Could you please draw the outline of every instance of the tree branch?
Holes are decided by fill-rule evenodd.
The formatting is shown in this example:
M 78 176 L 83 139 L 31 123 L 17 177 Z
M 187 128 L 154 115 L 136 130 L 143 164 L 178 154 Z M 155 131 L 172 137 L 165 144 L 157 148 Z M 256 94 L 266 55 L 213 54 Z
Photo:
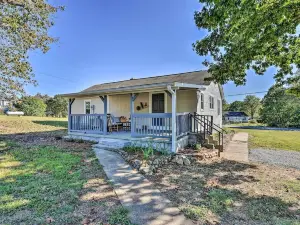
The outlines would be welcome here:
M 20 3 L 23 1 L 17 0 L 0 0 L 0 4 L 8 4 L 18 6 L 23 7 L 26 5 L 24 3 Z

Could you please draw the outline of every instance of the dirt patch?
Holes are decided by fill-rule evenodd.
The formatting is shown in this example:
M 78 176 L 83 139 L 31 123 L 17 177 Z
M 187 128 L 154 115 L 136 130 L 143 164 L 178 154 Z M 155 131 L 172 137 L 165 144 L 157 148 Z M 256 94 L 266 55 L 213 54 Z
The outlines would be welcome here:
M 207 161 L 201 161 L 189 166 L 182 166 L 173 163 L 169 164 L 162 168 L 154 176 L 147 176 L 148 179 L 155 183 L 156 187 L 166 194 L 168 198 L 180 208 L 184 212 L 186 216 L 197 221 L 201 224 L 297 224 L 300 219 L 300 171 L 298 170 L 259 164 L 242 163 L 225 160 L 218 159 Z

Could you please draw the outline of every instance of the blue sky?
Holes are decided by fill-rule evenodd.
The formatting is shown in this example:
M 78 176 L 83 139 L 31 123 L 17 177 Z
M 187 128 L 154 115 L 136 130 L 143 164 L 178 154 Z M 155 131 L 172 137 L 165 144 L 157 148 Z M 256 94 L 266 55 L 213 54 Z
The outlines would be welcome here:
M 56 4 L 66 5 L 66 10 L 56 15 L 55 25 L 50 31 L 51 35 L 60 38 L 59 42 L 52 45 L 51 49 L 46 55 L 37 51 L 30 54 L 30 59 L 39 84 L 37 87 L 29 86 L 25 88 L 30 95 L 38 92 L 51 95 L 80 91 L 94 84 L 127 79 L 168 74 L 205 69 L 202 63 L 203 57 L 198 56 L 192 49 L 192 43 L 205 36 L 205 31 L 196 29 L 193 18 L 194 12 L 202 7 L 197 0 L 93 0 L 86 1 L 72 0 L 51 0 Z M 274 83 L 272 76 L 274 70 L 270 69 L 265 76 L 258 76 L 252 73 L 248 73 L 246 86 L 236 87 L 232 82 L 224 85 L 225 96 L 242 93 L 265 91 Z M 241 100 L 246 96 L 225 97 L 227 101 Z

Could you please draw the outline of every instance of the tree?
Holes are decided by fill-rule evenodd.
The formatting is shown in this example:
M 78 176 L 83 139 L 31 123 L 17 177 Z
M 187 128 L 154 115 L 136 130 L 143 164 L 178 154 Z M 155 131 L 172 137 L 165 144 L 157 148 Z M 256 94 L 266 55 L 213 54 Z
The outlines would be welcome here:
M 297 96 L 300 97 L 300 82 L 296 82 L 298 81 L 291 83 L 288 87 L 287 92 L 289 93 Z M 300 77 L 300 70 L 298 70 L 295 75 L 296 76 Z
M 267 124 L 270 126 L 285 127 L 300 127 L 300 98 L 294 95 L 288 93 L 284 87 L 273 86 L 269 90 L 265 97 L 262 99 L 263 105 L 262 109 L 260 113 L 262 121 Z
M 15 107 L 19 110 L 23 111 L 25 116 L 45 116 L 46 105 L 42 99 L 37 98 L 30 96 L 26 96 L 28 97 L 22 97 L 19 102 L 15 104 Z
M 58 10 L 62 10 L 64 7 L 56 7 L 50 4 L 45 0 L 0 0 L 0 71 L 0 92 L 2 92 L 9 96 L 24 93 L 24 85 L 29 84 L 36 84 L 33 71 L 28 58 L 28 52 L 32 50 L 40 50 L 45 54 L 50 48 L 50 44 L 58 40 L 57 39 L 49 36 L 48 31 L 49 28 L 54 25 L 53 16 Z
M 68 104 L 66 99 L 60 96 L 57 95 L 53 97 L 55 98 L 51 98 L 46 101 L 47 107 L 47 114 L 52 115 L 56 117 L 66 117 L 68 113 Z
M 229 105 L 225 99 L 223 99 L 222 103 L 222 107 L 223 111 L 228 111 L 230 104 Z
M 38 93 L 33 97 L 41 99 L 46 103 L 48 99 L 52 98 L 50 96 L 46 94 L 44 95 L 40 93 Z
M 196 11 L 194 16 L 197 27 L 208 30 L 208 34 L 201 40 L 193 44 L 194 50 L 201 56 L 210 56 L 211 60 L 204 60 L 203 65 L 208 66 L 208 70 L 212 75 L 212 80 L 222 84 L 232 80 L 238 85 L 244 85 L 246 82 L 246 72 L 250 69 L 254 70 L 256 74 L 263 75 L 270 66 L 276 67 L 277 71 L 274 77 L 278 83 L 288 83 L 299 82 L 299 76 L 293 76 L 293 66 L 300 68 L 300 37 L 297 33 L 296 29 L 300 22 L 300 4 L 299 0 L 264 0 L 260 1 L 252 0 L 244 1 L 230 0 L 226 1 L 212 0 L 200 0 L 203 6 L 201 11 Z
M 257 97 L 253 95 L 247 95 L 244 100 L 244 108 L 245 112 L 249 114 L 253 120 L 255 114 L 256 114 L 261 106 L 260 98 Z
M 241 101 L 235 101 L 231 103 L 228 108 L 228 111 L 244 111 L 244 103 Z

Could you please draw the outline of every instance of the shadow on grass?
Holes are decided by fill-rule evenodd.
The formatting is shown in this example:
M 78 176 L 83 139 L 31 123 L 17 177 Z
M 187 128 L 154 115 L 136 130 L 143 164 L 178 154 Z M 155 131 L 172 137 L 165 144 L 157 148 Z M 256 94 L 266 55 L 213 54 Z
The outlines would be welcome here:
M 161 188 L 171 201 L 177 205 L 184 213 L 188 218 L 207 224 L 215 224 L 215 222 L 223 224 L 238 224 L 244 221 L 244 224 L 283 224 L 298 225 L 297 220 L 300 216 L 300 210 L 297 201 L 286 201 L 279 197 L 257 194 L 254 189 L 244 187 L 248 185 L 252 187 L 257 183 L 261 182 L 258 178 L 242 172 L 249 170 L 257 170 L 258 168 L 254 165 L 232 161 L 223 160 L 211 163 L 200 163 L 189 167 L 170 164 L 162 171 L 166 176 L 156 176 L 157 185 Z M 170 183 L 165 183 L 168 176 Z M 268 188 L 267 183 L 265 188 Z M 296 209 L 292 210 L 293 206 Z M 242 184 L 246 185 L 238 186 Z
M 9 146 L 9 150 L 6 149 L 5 154 L 0 153 L 0 224 L 17 224 L 24 223 L 44 224 L 48 223 L 55 224 L 81 224 L 84 219 L 89 219 L 101 223 L 107 222 L 110 212 L 120 204 L 111 187 L 107 185 L 105 175 L 94 154 L 89 143 L 69 143 L 71 148 L 60 148 L 53 146 L 34 145 L 26 147 L 21 144 L 10 146 L 10 143 L 4 143 L 2 140 L 2 146 L 5 147 Z M 77 148 L 71 147 L 76 144 Z M 51 144 L 55 145 L 54 140 Z
M 45 125 L 57 127 L 62 127 L 67 128 L 68 126 L 68 121 L 60 121 L 52 120 L 54 121 L 48 120 L 44 121 L 31 121 L 34 123 L 41 125 Z

